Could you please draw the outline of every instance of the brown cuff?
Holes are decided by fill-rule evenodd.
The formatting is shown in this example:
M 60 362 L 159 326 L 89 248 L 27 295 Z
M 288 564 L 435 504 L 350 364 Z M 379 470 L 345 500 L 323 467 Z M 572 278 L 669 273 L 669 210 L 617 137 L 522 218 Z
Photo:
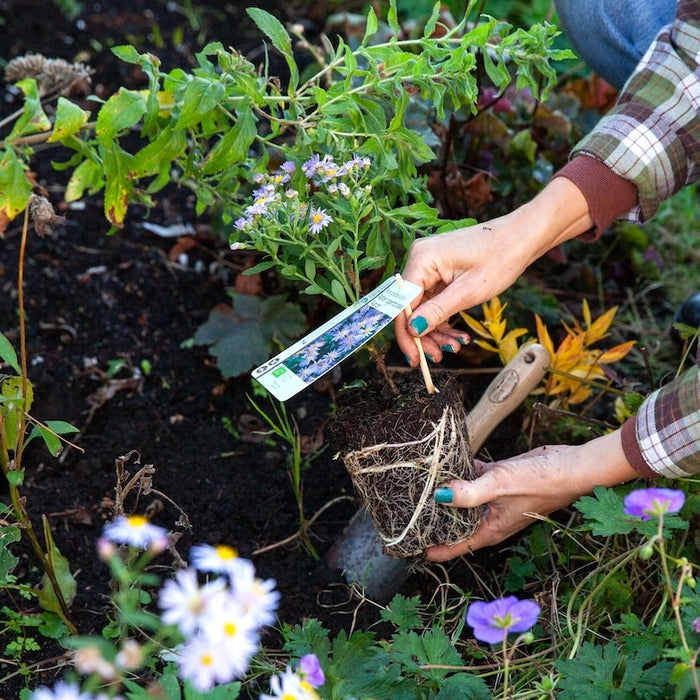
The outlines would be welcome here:
M 588 204 L 590 215 L 594 222 L 594 227 L 580 236 L 588 240 L 595 240 L 603 233 L 613 221 L 633 208 L 637 203 L 638 195 L 636 186 L 630 181 L 616 174 L 600 160 L 586 155 L 577 155 L 566 165 L 556 173 L 554 177 L 564 176 L 571 181 L 580 189 Z
M 630 464 L 642 477 L 656 479 L 659 475 L 651 469 L 644 459 L 639 448 L 636 437 L 636 418 L 630 418 L 622 425 L 621 432 L 621 441 L 624 454 Z

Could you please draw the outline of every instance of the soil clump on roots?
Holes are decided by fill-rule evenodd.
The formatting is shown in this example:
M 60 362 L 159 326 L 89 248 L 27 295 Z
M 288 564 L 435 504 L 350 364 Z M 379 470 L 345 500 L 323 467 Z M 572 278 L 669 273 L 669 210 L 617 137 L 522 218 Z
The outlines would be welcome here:
M 348 389 L 339 396 L 337 416 L 330 440 L 341 454 L 355 487 L 370 515 L 388 554 L 418 562 L 424 559 L 425 550 L 432 545 L 457 543 L 474 533 L 481 519 L 480 510 L 451 508 L 434 503 L 434 489 L 450 479 L 474 479 L 473 461 L 468 439 L 467 416 L 463 402 L 463 391 L 450 376 L 438 393 L 429 394 L 417 374 L 405 374 L 396 379 L 399 395 L 393 395 L 384 381 L 376 380 L 363 388 Z

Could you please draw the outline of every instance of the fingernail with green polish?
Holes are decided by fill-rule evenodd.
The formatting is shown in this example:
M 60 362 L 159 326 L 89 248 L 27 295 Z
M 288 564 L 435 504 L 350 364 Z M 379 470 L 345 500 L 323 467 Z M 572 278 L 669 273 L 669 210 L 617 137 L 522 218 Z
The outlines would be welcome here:
M 454 353 L 455 351 L 452 345 L 447 344 L 447 345 L 440 346 L 442 350 L 447 352 Z
M 408 355 L 404 354 L 404 357 L 406 361 L 409 366 L 412 366 L 412 363 L 410 358 Z
M 436 489 L 434 496 L 434 499 L 437 503 L 448 504 L 452 503 L 453 499 L 453 492 L 451 488 L 443 488 L 445 487 Z
M 425 353 L 425 357 L 432 362 L 434 359 L 432 355 L 428 353 Z
M 418 316 L 410 321 L 410 324 L 419 335 L 423 333 L 428 327 L 428 324 L 425 318 L 421 316 Z

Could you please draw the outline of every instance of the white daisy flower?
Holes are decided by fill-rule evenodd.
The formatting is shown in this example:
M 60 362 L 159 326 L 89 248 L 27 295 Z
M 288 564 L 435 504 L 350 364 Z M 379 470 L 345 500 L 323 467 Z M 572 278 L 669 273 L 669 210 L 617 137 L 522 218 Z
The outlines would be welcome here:
M 318 700 L 320 697 L 311 685 L 292 670 L 291 667 L 287 667 L 283 673 L 272 676 L 270 680 L 270 689 L 272 694 L 260 694 L 260 700 Z
M 175 578 L 165 582 L 158 596 L 158 606 L 164 610 L 161 619 L 167 625 L 176 625 L 185 636 L 192 634 L 203 626 L 209 617 L 215 615 L 216 601 L 226 596 L 227 585 L 225 579 L 217 579 L 200 586 L 197 577 L 197 573 L 193 568 L 177 571 Z
M 218 545 L 214 546 L 205 544 L 192 547 L 190 551 L 190 559 L 193 565 L 198 571 L 203 572 L 219 573 L 234 576 L 242 569 L 254 569 L 253 565 L 251 561 L 240 557 L 236 549 L 227 545 Z
M 309 218 L 309 228 L 312 234 L 317 234 L 330 223 L 333 221 L 332 217 L 323 209 L 311 207 Z
M 245 675 L 253 656 L 257 653 L 259 646 L 259 628 L 253 619 L 245 613 L 241 607 L 231 596 L 227 596 L 222 605 L 217 605 L 218 610 L 215 615 L 209 618 L 202 630 L 202 634 L 213 640 L 226 650 L 226 657 L 233 676 L 238 677 Z
M 232 582 L 235 597 L 246 614 L 259 626 L 272 625 L 276 619 L 275 612 L 279 606 L 280 594 L 275 588 L 276 583 L 274 579 L 263 580 L 256 577 L 254 569 L 241 570 Z
M 82 692 L 77 684 L 69 684 L 59 680 L 52 689 L 44 686 L 33 691 L 30 697 L 31 700 L 92 700 L 92 695 Z
M 229 683 L 236 678 L 235 671 L 228 659 L 228 650 L 220 642 L 205 635 L 197 635 L 177 649 L 177 660 L 181 677 L 187 680 L 200 692 L 205 692 L 211 689 L 214 685 Z
M 144 549 L 149 548 L 161 550 L 165 549 L 169 544 L 166 530 L 149 522 L 145 517 L 138 515 L 124 516 L 120 515 L 113 521 L 104 526 L 104 536 L 110 541 L 121 544 L 125 544 Z

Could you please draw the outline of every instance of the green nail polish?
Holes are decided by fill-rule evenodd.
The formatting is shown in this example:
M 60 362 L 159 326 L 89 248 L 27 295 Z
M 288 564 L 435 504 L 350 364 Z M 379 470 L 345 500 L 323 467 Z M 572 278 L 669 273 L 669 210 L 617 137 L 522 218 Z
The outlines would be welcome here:
M 432 355 L 428 353 L 425 353 L 425 357 L 432 362 L 434 359 Z
M 453 492 L 451 488 L 439 488 L 435 490 L 434 499 L 437 503 L 448 504 L 452 503 L 453 499 Z
M 412 366 L 411 360 L 409 356 L 405 354 L 404 353 L 404 357 L 406 361 L 409 366 Z
M 410 324 L 420 336 L 428 327 L 428 324 L 425 318 L 421 316 L 419 316 L 410 321 Z
M 447 352 L 454 353 L 455 351 L 452 345 L 447 344 L 447 345 L 440 346 L 442 350 Z

